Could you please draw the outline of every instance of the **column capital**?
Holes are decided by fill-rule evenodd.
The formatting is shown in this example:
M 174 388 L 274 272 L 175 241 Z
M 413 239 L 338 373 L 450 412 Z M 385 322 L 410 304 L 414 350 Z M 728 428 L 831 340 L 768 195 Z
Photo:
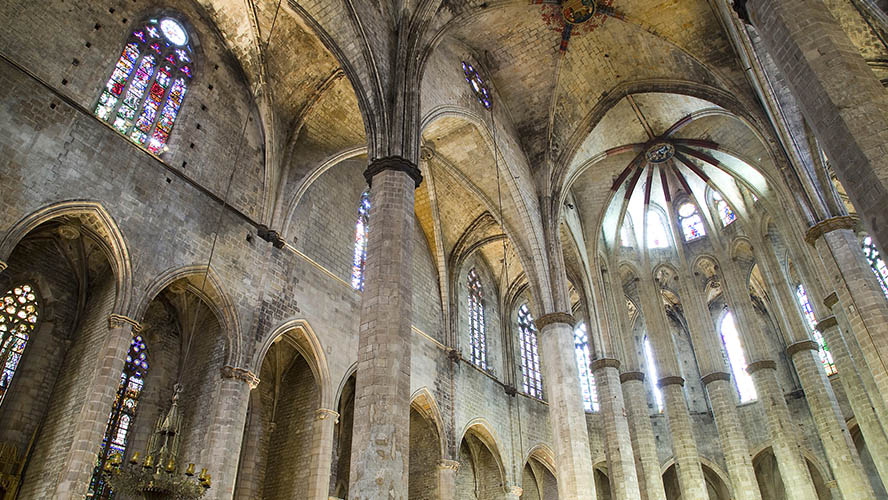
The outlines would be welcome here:
M 517 486 L 511 486 L 508 492 L 510 494 L 515 496 L 516 497 L 520 498 L 523 493 L 523 489 L 521 487 Z
M 822 236 L 830 232 L 842 229 L 854 229 L 860 221 L 859 217 L 850 215 L 844 215 L 825 219 L 816 223 L 808 229 L 805 235 L 805 240 L 809 245 L 814 246 L 816 241 Z
M 575 324 L 575 319 L 571 314 L 562 312 L 556 312 L 543 315 L 540 317 L 535 319 L 534 324 L 540 333 L 546 326 L 557 323 L 567 324 L 573 327 Z
M 838 324 L 837 320 L 835 316 L 829 316 L 818 322 L 815 329 L 822 334 L 827 330 L 831 328 L 836 327 Z
M 765 359 L 750 363 L 747 365 L 746 370 L 750 375 L 759 370 L 764 369 L 769 369 L 776 370 L 776 362 L 769 359 Z
M 127 325 L 131 325 L 133 334 L 142 331 L 142 325 L 137 321 L 127 316 L 119 314 L 113 313 L 109 315 L 108 320 L 109 329 L 123 328 Z
M 676 384 L 682 386 L 683 386 L 685 381 L 683 377 L 677 376 L 668 376 L 660 378 L 657 384 L 658 388 L 663 388 L 667 386 Z
M 372 187 L 372 178 L 379 173 L 388 170 L 392 170 L 404 172 L 414 180 L 416 189 L 419 187 L 422 181 L 422 175 L 420 169 L 412 162 L 400 156 L 389 156 L 376 159 L 372 161 L 364 172 L 364 176 L 369 186 Z
M 807 339 L 790 344 L 787 348 L 786 351 L 790 359 L 792 359 L 794 355 L 800 352 L 810 350 L 814 351 L 818 350 L 818 344 L 813 340 Z
M 318 408 L 315 412 L 315 416 L 316 420 L 325 420 L 331 417 L 334 423 L 338 423 L 340 414 L 332 409 L 322 408 Z
M 705 387 L 710 383 L 716 381 L 730 381 L 731 377 L 730 373 L 724 372 L 712 372 L 702 377 L 702 382 Z
M 836 292 L 833 291 L 823 299 L 823 303 L 828 309 L 832 309 L 833 306 L 838 303 L 839 300 Z
M 437 468 L 440 470 L 449 470 L 458 471 L 460 468 L 460 462 L 454 460 L 444 459 L 440 459 L 437 464 Z
M 619 369 L 621 365 L 620 361 L 614 358 L 602 358 L 594 360 L 590 363 L 590 370 L 594 372 L 604 368 L 612 368 Z
M 247 383 L 250 387 L 251 390 L 257 388 L 260 382 L 259 377 L 247 369 L 227 365 L 222 367 L 221 372 L 222 378 L 226 378 L 240 380 Z
M 645 378 L 645 374 L 640 371 L 629 371 L 620 374 L 620 380 L 621 384 L 630 381 L 636 381 L 643 382 Z

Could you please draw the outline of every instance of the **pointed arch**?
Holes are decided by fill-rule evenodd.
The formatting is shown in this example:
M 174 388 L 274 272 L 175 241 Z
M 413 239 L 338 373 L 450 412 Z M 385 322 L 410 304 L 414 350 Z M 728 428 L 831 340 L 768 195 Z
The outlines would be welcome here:
M 502 456 L 500 441 L 489 422 L 484 417 L 477 417 L 468 422 L 464 428 L 457 443 L 461 443 L 470 433 L 476 437 L 486 446 L 493 456 L 497 465 L 503 485 L 509 484 Z
M 439 442 L 439 451 L 438 458 L 442 459 L 446 458 L 446 437 L 444 423 L 439 407 L 433 395 L 428 387 L 422 387 L 414 392 L 411 398 L 411 406 L 425 418 L 433 423 L 437 431 Z

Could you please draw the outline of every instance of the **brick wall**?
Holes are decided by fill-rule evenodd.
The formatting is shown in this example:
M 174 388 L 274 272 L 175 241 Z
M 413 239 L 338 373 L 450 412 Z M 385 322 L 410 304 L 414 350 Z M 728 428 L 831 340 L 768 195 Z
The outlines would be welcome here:
M 410 411 L 410 427 L 409 431 L 410 445 L 409 471 L 410 475 L 408 496 L 412 500 L 439 500 L 437 483 L 438 477 L 437 464 L 440 457 L 440 447 L 437 432 L 433 424 L 414 409 Z

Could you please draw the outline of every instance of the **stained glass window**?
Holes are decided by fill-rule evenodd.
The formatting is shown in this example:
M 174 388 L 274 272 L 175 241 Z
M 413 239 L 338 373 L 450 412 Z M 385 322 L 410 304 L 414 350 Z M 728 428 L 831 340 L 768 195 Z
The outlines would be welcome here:
M 714 191 L 712 196 L 715 203 L 715 207 L 723 226 L 727 226 L 736 220 L 736 216 L 731 208 L 723 198 L 719 192 Z
M 723 316 L 719 325 L 719 330 L 724 350 L 723 353 L 726 357 L 731 368 L 734 380 L 739 394 L 740 402 L 744 403 L 755 400 L 757 396 L 756 390 L 751 375 L 746 371 L 747 363 L 734 318 L 732 312 L 728 311 Z
M 484 308 L 482 300 L 482 290 L 480 280 L 474 268 L 469 271 L 467 278 L 467 283 L 469 295 L 468 304 L 472 353 L 472 363 L 483 369 L 487 370 L 486 349 L 486 341 Z
M 30 336 L 37 323 L 39 312 L 36 294 L 32 286 L 28 284 L 22 284 L 7 291 L 2 298 L 2 310 L 0 310 L 0 365 L 2 369 L 0 376 L 0 405 L 2 403 L 8 390 Z
M 865 256 L 877 278 L 884 294 L 888 297 L 888 268 L 885 263 L 870 236 L 866 236 L 863 240 L 862 249 Z
M 146 347 L 142 336 L 137 336 L 132 339 L 131 344 L 120 380 L 115 400 L 110 413 L 106 429 L 97 458 L 96 464 L 86 497 L 90 499 L 111 499 L 113 495 L 102 473 L 105 463 L 117 454 L 124 456 L 129 432 L 132 426 L 148 367 Z
M 580 323 L 574 330 L 575 353 L 579 375 L 581 389 L 585 410 L 596 412 L 599 410 L 599 405 L 594 376 L 589 369 L 590 363 L 589 341 L 585 323 Z
M 540 361 L 538 351 L 538 339 L 535 325 L 527 304 L 525 303 L 518 309 L 518 326 L 520 335 L 521 353 L 521 365 L 523 381 L 523 389 L 526 394 L 539 399 L 543 399 L 540 365 Z
M 678 208 L 679 224 L 682 229 L 685 241 L 691 241 L 705 236 L 705 230 L 702 219 L 697 208 L 693 203 L 686 202 Z
M 98 101 L 95 111 L 97 117 L 109 123 L 119 132 L 154 154 L 160 154 L 164 151 L 173 126 L 182 104 L 192 73 L 192 51 L 185 28 L 177 21 L 170 18 L 150 20 L 136 29 L 130 36 Z
M 819 356 L 822 362 L 827 375 L 834 375 L 837 371 L 831 353 L 821 333 L 816 329 L 817 321 L 803 285 L 799 284 L 796 289 L 798 301 L 801 307 L 808 324 L 813 337 L 818 345 Z
M 659 413 L 662 413 L 664 408 L 663 396 L 661 391 L 657 384 L 659 379 L 654 357 L 649 338 L 645 336 L 643 343 L 643 347 L 647 366 L 648 376 L 650 380 L 652 391 Z
M 668 233 L 665 221 L 659 212 L 653 210 L 649 212 L 647 231 L 647 244 L 648 248 L 666 248 L 669 244 Z
M 363 290 L 364 280 L 364 273 L 366 261 L 368 239 L 370 203 L 369 191 L 365 191 L 362 195 L 358 211 L 358 216 L 356 224 L 355 242 L 352 275 L 352 287 L 358 290 Z
M 476 70 L 472 65 L 466 62 L 462 62 L 462 67 L 467 81 L 470 85 L 474 94 L 478 100 L 485 108 L 489 109 L 492 103 L 489 92 L 485 83 Z

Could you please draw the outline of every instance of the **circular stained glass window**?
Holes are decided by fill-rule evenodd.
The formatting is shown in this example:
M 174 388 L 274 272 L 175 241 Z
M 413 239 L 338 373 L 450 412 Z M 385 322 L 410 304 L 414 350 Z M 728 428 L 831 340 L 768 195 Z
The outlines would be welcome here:
M 469 63 L 463 62 L 462 67 L 464 71 L 467 82 L 470 84 L 475 95 L 478 100 L 485 108 L 489 109 L 492 103 L 489 92 L 483 80 L 473 66 Z
M 696 208 L 693 204 L 689 203 L 685 203 L 679 207 L 678 212 L 681 217 L 688 217 L 694 214 Z
M 170 18 L 166 18 L 160 21 L 160 29 L 169 42 L 177 46 L 184 46 L 187 42 L 187 34 L 184 28 L 176 21 Z

